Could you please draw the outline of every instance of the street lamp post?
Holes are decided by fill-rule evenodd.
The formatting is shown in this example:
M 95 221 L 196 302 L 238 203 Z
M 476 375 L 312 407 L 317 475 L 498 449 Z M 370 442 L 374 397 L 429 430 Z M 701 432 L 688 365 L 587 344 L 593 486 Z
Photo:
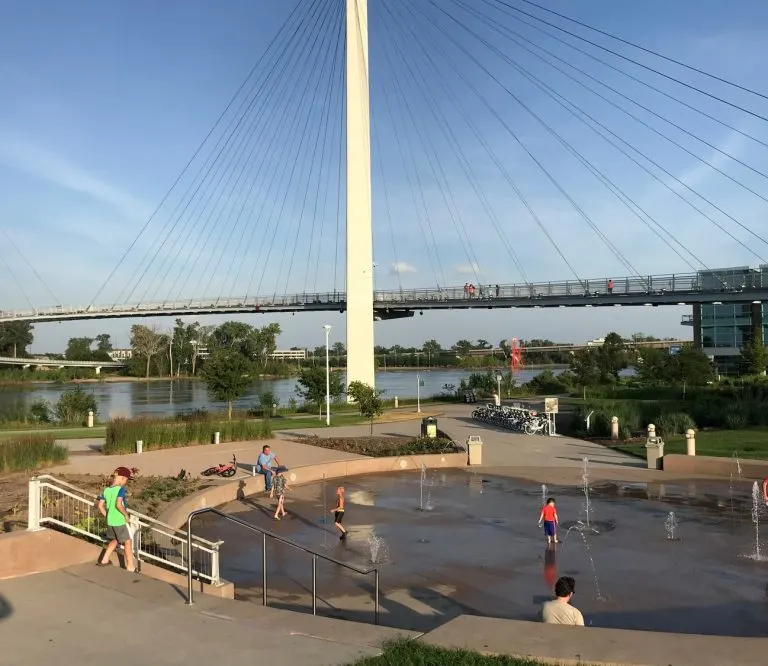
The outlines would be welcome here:
M 420 375 L 418 372 L 416 376 L 417 380 L 417 413 L 421 413 L 420 398 L 420 390 L 421 384 Z
M 330 376 L 329 353 L 329 337 L 331 329 L 331 325 L 324 325 L 326 341 L 326 425 L 330 427 Z

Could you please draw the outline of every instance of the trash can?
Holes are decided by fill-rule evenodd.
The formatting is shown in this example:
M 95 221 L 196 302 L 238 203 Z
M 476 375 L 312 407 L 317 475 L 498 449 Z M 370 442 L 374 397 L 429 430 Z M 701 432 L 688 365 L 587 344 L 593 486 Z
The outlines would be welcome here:
M 664 442 L 662 438 L 653 436 L 655 437 L 648 437 L 646 445 L 647 465 L 647 469 L 659 470 L 663 468 Z
M 427 417 L 422 419 L 421 424 L 421 435 L 424 437 L 433 438 L 433 439 L 437 437 L 437 420 L 433 417 Z
M 472 435 L 467 438 L 468 462 L 470 466 L 482 464 L 482 440 L 480 436 Z

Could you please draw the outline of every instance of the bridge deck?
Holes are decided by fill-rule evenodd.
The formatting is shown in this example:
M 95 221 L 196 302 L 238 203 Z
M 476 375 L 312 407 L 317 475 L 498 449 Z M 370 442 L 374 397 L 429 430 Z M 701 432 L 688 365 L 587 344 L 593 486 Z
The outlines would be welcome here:
M 415 311 L 457 309 L 531 308 L 688 305 L 699 303 L 742 303 L 768 301 L 768 275 L 758 272 L 752 275 L 740 273 L 735 275 L 685 274 L 618 278 L 612 281 L 607 278 L 523 284 L 476 286 L 473 295 L 461 287 L 379 291 L 374 292 L 374 309 L 380 318 L 411 314 Z M 240 313 L 275 313 L 346 310 L 346 294 L 342 292 L 296 294 L 268 297 L 218 298 L 127 305 L 68 307 L 57 306 L 52 308 L 21 311 L 0 311 L 0 323 L 11 321 L 51 321 Z

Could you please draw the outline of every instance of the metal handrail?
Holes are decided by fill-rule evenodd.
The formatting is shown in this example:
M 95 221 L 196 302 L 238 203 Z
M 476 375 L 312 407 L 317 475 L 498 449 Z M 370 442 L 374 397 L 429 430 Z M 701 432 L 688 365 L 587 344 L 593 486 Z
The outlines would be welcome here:
M 322 559 L 362 575 L 374 574 L 374 624 L 379 625 L 379 573 L 378 568 L 363 569 L 315 551 L 290 540 L 212 507 L 197 509 L 189 514 L 187 520 L 187 536 L 191 545 L 191 528 L 193 519 L 201 514 L 212 513 L 249 530 L 262 535 L 262 594 L 264 607 L 268 606 L 267 593 L 267 537 L 312 555 L 312 601 L 313 615 L 317 615 L 316 565 L 318 557 Z M 187 573 L 187 581 L 188 591 L 187 605 L 193 605 L 194 601 L 193 584 L 193 568 L 190 563 Z
M 85 490 L 51 475 L 44 474 L 36 477 L 37 481 L 42 482 L 50 487 L 62 486 L 82 495 L 86 498 L 95 502 L 98 498 L 98 495 Z M 150 516 L 129 508 L 129 514 L 154 526 L 160 527 L 170 532 L 179 533 L 183 533 L 181 530 Z M 194 536 L 195 543 L 211 547 L 216 547 L 223 542 L 214 542 L 198 536 Z

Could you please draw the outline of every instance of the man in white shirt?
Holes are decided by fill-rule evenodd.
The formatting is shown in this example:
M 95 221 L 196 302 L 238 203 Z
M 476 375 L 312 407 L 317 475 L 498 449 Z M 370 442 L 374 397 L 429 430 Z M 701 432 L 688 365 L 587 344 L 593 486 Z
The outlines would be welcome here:
M 581 612 L 569 603 L 575 591 L 575 580 L 571 577 L 560 577 L 555 584 L 555 599 L 544 603 L 541 610 L 541 618 L 544 623 L 565 625 L 584 626 L 584 619 Z

